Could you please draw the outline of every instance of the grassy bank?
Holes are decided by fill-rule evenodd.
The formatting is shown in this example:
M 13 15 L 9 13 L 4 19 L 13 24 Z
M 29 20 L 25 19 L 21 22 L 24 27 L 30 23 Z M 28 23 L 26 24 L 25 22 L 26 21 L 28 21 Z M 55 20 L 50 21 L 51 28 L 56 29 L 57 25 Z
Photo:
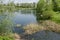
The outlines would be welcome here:
M 59 33 L 60 33 L 60 25 L 52 21 L 49 20 L 43 21 L 39 24 L 30 24 L 22 28 L 24 29 L 26 34 L 33 34 L 37 32 L 44 31 L 45 30 L 54 32 Z

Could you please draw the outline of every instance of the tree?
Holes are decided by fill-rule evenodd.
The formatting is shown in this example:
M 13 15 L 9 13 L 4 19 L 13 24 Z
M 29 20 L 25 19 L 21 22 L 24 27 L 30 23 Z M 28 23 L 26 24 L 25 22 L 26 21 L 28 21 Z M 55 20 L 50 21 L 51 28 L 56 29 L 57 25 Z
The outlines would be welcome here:
M 39 13 L 40 18 L 44 20 L 49 19 L 52 17 L 52 12 L 53 14 L 52 7 L 52 0 L 40 0 L 37 5 L 37 16 Z M 42 15 L 42 16 L 41 17 L 41 15 Z
M 38 4 L 37 5 L 37 11 L 38 13 L 42 13 L 44 9 L 44 1 L 43 0 L 39 0 Z
M 58 11 L 58 5 L 56 0 L 52 0 L 53 8 L 54 11 Z

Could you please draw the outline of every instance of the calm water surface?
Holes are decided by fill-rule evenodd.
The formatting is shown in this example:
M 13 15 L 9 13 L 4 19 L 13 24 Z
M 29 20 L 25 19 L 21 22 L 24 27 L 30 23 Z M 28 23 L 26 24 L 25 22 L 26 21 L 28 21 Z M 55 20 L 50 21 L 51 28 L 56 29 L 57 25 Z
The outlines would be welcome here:
M 22 26 L 24 26 L 28 24 L 34 23 L 34 24 L 38 22 L 38 19 L 36 19 L 40 17 L 37 15 L 36 16 L 36 11 L 34 10 L 18 10 L 14 12 L 2 12 L 0 15 L 0 24 L 2 24 L 2 20 L 6 20 L 6 18 L 9 22 L 10 20 L 10 23 L 12 23 L 14 27 L 11 28 L 14 30 L 11 30 L 15 33 L 19 33 L 19 34 L 24 32 L 24 29 L 23 31 Z M 49 32 L 43 31 L 39 31 L 41 32 L 38 32 L 32 35 L 32 39 L 33 38 L 36 40 L 60 40 L 60 34 L 56 34 L 58 33 L 47 31 Z M 18 23 L 21 27 L 21 28 L 16 26 Z M 6 23 L 8 22 L 3 22 L 6 24 L 4 25 L 8 25 Z
M 15 26 L 18 26 L 16 25 L 24 26 L 32 23 L 33 24 L 37 23 L 36 17 L 35 14 L 36 12 L 33 10 L 19 10 L 15 12 L 14 12 L 12 17 L 11 17 L 14 24 L 15 25 L 13 31 L 17 33 L 21 33 L 25 31 L 21 28 Z
M 31 10 L 21 10 L 17 11 L 13 13 L 15 15 L 11 18 L 13 18 L 13 22 L 16 24 L 26 25 L 32 23 L 37 23 L 36 16 L 34 15 L 35 13 L 35 11 Z

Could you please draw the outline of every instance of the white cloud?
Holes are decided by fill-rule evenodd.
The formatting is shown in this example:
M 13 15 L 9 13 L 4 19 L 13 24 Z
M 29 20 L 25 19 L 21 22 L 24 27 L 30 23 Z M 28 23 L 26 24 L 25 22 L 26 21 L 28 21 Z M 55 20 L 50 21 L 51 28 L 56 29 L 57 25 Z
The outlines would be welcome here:
M 37 3 L 39 1 L 37 0 L 14 0 L 15 3 L 33 3 L 33 2 Z
M 33 3 L 33 2 L 37 3 L 39 1 L 37 0 L 11 0 L 10 1 L 14 1 L 14 3 Z M 4 3 L 8 3 L 9 1 L 9 0 L 3 0 Z

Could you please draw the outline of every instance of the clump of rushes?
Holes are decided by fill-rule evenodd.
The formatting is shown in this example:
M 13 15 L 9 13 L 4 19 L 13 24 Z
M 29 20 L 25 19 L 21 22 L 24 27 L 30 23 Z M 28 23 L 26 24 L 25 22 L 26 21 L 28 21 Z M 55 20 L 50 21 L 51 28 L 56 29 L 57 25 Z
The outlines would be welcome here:
M 22 28 L 24 29 L 26 34 L 31 34 L 35 33 L 39 31 L 41 31 L 47 29 L 42 26 L 37 24 L 30 24 Z
M 38 32 L 45 30 L 51 31 L 54 32 L 60 33 L 60 25 L 54 22 L 49 20 L 44 20 L 46 21 L 41 22 L 39 26 L 39 24 L 30 24 L 22 28 L 24 29 L 26 34 L 32 34 Z
M 41 21 L 41 25 L 45 27 L 46 29 L 47 27 L 47 30 L 60 33 L 60 25 L 50 20 L 46 20 L 42 22 Z

